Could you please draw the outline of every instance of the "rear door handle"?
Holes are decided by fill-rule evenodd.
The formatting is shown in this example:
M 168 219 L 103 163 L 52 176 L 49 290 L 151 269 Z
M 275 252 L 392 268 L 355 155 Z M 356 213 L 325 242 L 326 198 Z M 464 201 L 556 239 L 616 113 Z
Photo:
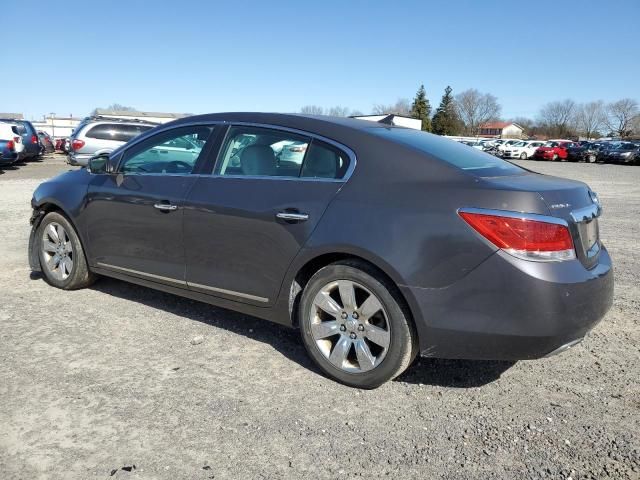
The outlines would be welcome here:
M 166 203 L 158 203 L 154 204 L 154 208 L 155 208 L 162 211 L 173 211 L 178 209 L 177 205 L 170 204 Z
M 302 222 L 308 220 L 309 215 L 305 213 L 289 212 L 285 211 L 284 212 L 280 212 L 276 214 L 276 218 L 292 222 Z

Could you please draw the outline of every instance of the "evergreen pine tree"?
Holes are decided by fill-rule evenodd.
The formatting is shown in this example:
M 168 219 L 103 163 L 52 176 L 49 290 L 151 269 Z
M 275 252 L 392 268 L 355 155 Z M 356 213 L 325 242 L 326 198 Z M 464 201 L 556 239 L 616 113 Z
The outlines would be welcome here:
M 432 132 L 441 135 L 458 135 L 462 128 L 462 124 L 458 115 L 457 114 L 451 87 L 447 86 L 444 94 L 433 118 L 432 127 Z
M 422 120 L 422 131 L 431 131 L 431 107 L 426 96 L 424 85 L 421 85 L 413 101 L 411 109 L 411 117 Z

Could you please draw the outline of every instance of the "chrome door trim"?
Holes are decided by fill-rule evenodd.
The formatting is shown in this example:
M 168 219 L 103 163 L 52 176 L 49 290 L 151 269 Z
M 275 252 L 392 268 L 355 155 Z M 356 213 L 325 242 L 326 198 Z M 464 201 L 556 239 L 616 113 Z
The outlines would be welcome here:
M 98 262 L 96 266 L 111 270 L 119 271 L 124 273 L 136 275 L 147 278 L 175 284 L 185 287 L 191 287 L 206 290 L 240 298 L 252 300 L 263 303 L 268 303 L 270 299 L 262 297 L 215 287 L 194 283 L 189 283 L 183 280 L 179 280 L 172 278 L 148 273 L 132 269 L 117 266 L 100 262 Z
M 244 293 L 229 290 L 210 286 L 191 282 L 187 282 L 187 285 L 190 287 L 201 289 L 223 294 L 251 300 L 263 303 L 268 303 L 270 299 L 262 297 Z
M 100 262 L 98 262 L 97 265 L 103 268 L 110 269 L 149 278 L 162 281 L 177 284 L 186 287 L 187 285 L 186 281 L 182 280 L 178 280 L 173 278 L 157 275 L 135 270 L 108 264 Z
M 284 212 L 280 212 L 276 214 L 276 217 L 280 219 L 294 221 L 305 221 L 309 219 L 309 215 L 305 213 Z
M 164 211 L 174 211 L 178 209 L 178 206 L 174 204 L 170 204 L 156 203 L 155 205 L 154 203 L 154 208 Z

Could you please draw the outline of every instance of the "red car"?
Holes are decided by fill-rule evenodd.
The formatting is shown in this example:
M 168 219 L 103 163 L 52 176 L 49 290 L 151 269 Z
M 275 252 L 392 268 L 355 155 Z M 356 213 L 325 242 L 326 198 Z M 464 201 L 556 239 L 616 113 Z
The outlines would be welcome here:
M 570 141 L 549 141 L 535 151 L 534 155 L 534 159 L 539 160 L 550 160 L 554 161 L 559 159 L 562 160 L 566 160 L 568 155 L 567 149 L 574 144 Z

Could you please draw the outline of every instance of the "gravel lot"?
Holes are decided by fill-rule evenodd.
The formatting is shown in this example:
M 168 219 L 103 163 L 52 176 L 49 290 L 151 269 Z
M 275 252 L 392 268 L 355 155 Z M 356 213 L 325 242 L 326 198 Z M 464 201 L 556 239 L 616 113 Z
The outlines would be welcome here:
M 374 391 L 357 391 L 323 378 L 307 358 L 296 332 L 249 317 L 114 280 L 104 279 L 84 291 L 62 292 L 30 276 L 26 256 L 30 195 L 40 181 L 68 168 L 58 155 L 0 172 L 0 228 L 4 235 L 0 269 L 0 475 L 1 479 L 78 478 L 210 479 L 307 478 L 440 478 L 453 479 L 518 478 L 640 478 L 640 190 L 640 167 L 561 163 L 521 162 L 533 170 L 586 181 L 599 193 L 605 209 L 600 231 L 615 261 L 616 297 L 612 310 L 581 345 L 560 356 L 539 361 L 508 363 L 419 360 L 400 378 Z M 196 335 L 204 338 L 198 345 L 190 342 Z

